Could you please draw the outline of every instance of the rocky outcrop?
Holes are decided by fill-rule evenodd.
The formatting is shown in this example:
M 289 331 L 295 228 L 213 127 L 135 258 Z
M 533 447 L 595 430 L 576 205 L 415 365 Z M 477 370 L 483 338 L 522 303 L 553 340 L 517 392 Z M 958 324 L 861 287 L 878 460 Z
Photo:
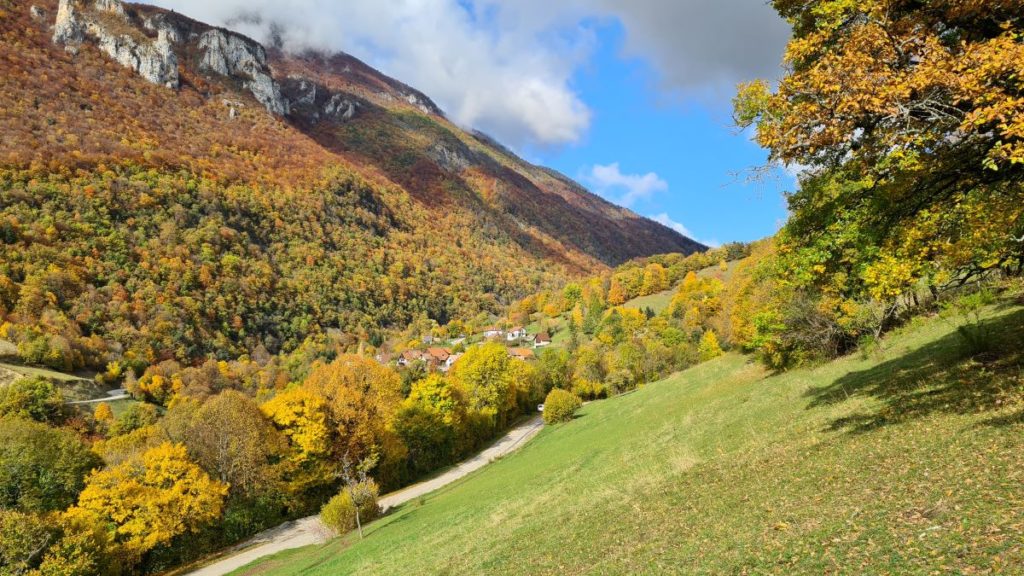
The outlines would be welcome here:
M 54 43 L 64 45 L 67 50 L 72 51 L 76 51 L 78 45 L 84 40 L 84 27 L 79 19 L 78 12 L 78 8 L 72 0 L 60 0 L 55 23 L 53 28 L 54 32 L 52 39 Z
M 103 34 L 101 30 L 96 33 L 99 47 L 124 66 L 131 68 L 149 82 L 171 88 L 177 88 L 179 83 L 177 59 L 172 49 L 166 32 L 162 29 L 158 34 L 158 38 L 153 43 L 141 43 L 126 35 Z
M 334 92 L 310 79 L 299 76 L 290 76 L 282 82 L 282 93 L 287 98 L 292 116 L 306 121 L 313 124 L 323 120 L 330 120 L 342 122 L 353 118 L 362 104 L 354 96 L 341 92 Z
M 86 38 L 93 38 L 100 49 L 124 66 L 133 70 L 149 82 L 173 88 L 179 87 L 178 63 L 167 32 L 162 29 L 155 40 L 118 31 L 110 31 L 99 16 L 103 13 L 128 21 L 122 2 L 118 0 L 96 0 L 92 10 L 82 8 L 72 0 L 60 0 L 54 30 L 53 41 L 64 46 L 68 51 L 75 52 Z
M 245 88 L 272 113 L 279 115 L 289 114 L 288 101 L 283 97 L 279 86 L 272 76 L 263 46 L 242 36 L 219 29 L 210 29 L 200 35 L 198 45 L 200 52 L 200 70 L 241 79 Z
M 239 83 L 273 114 L 284 115 L 289 113 L 288 101 L 283 97 L 279 86 L 272 76 L 264 47 L 245 37 L 220 29 L 213 29 L 166 12 L 151 9 L 142 11 L 142 18 L 135 10 L 130 17 L 121 0 L 60 0 L 52 41 L 75 53 L 85 39 L 93 40 L 99 48 L 123 65 L 130 68 L 151 83 L 177 88 L 179 84 L 178 59 L 174 49 L 175 44 L 196 42 L 200 72 L 220 74 Z
M 186 33 L 179 29 L 175 22 L 167 16 L 167 14 L 161 12 L 153 15 L 146 16 L 143 20 L 143 27 L 150 32 L 165 33 L 168 41 L 173 44 L 181 43 Z
M 325 106 L 324 111 L 325 115 L 340 120 L 350 120 L 355 114 L 358 103 L 348 99 L 342 94 L 334 94 Z

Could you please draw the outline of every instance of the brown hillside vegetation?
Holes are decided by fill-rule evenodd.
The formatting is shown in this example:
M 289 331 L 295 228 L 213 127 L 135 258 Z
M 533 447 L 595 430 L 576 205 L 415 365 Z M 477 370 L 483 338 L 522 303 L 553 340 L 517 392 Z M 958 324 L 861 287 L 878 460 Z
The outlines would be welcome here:
M 346 55 L 290 54 L 271 48 L 268 64 L 291 113 L 274 116 L 252 95 L 245 79 L 205 70 L 200 37 L 212 27 L 154 7 L 125 4 L 124 16 L 103 12 L 89 1 L 69 4 L 112 31 L 143 43 L 155 41 L 154 21 L 173 28 L 180 84 L 176 89 L 150 83 L 100 50 L 90 37 L 73 51 L 52 41 L 58 2 L 0 0 L 0 88 L 6 99 L 0 111 L 0 243 L 0 315 L 5 321 L 2 335 L 20 344 L 23 360 L 65 367 L 104 363 L 122 355 L 145 363 L 165 358 L 233 357 L 262 345 L 270 351 L 295 348 L 306 338 L 334 329 L 374 342 L 386 329 L 425 316 L 440 322 L 496 311 L 516 297 L 635 257 L 667 252 L 690 252 L 703 247 L 664 227 L 601 200 L 565 177 L 526 163 L 485 136 L 466 132 L 448 121 L 427 97 Z M 264 50 L 249 39 L 234 36 L 256 51 Z

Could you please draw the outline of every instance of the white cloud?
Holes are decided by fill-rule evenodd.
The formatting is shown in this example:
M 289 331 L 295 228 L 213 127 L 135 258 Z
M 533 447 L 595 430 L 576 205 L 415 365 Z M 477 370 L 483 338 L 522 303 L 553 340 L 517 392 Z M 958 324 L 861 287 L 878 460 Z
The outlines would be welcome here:
M 664 88 L 690 95 L 694 93 L 711 96 L 717 99 L 731 97 L 737 83 L 757 78 L 777 79 L 781 76 L 783 51 L 790 36 L 790 27 L 765 0 L 597 0 L 621 20 L 627 32 L 625 55 L 644 58 L 651 62 L 660 75 Z
M 586 182 L 595 188 L 596 192 L 626 207 L 630 207 L 638 200 L 650 198 L 655 193 L 668 190 L 668 183 L 652 172 L 644 174 L 622 174 L 619 163 L 616 162 L 608 165 L 595 165 L 582 177 Z
M 625 56 L 645 58 L 657 70 L 664 86 L 673 91 L 693 92 L 730 90 L 735 82 L 763 75 L 776 76 L 788 28 L 763 0 L 436 0 L 406 0 L 387 2 L 376 0 L 154 0 L 159 4 L 215 25 L 226 25 L 260 40 L 268 39 L 273 24 L 290 49 L 314 48 L 346 51 L 429 95 L 455 122 L 487 132 L 513 147 L 562 145 L 579 141 L 590 127 L 591 111 L 571 83 L 575 73 L 591 59 L 597 27 L 615 18 L 625 28 Z
M 557 145 L 578 141 L 590 126 L 591 111 L 569 84 L 571 77 L 588 53 L 593 36 L 582 32 L 568 36 L 550 36 L 545 23 L 522 22 L 516 27 L 503 28 L 487 14 L 479 14 L 460 0 L 410 0 L 382 3 L 376 0 L 350 0 L 346 2 L 316 0 L 157 0 L 158 4 L 212 24 L 224 25 L 262 41 L 268 41 L 272 24 L 289 50 L 310 48 L 346 51 L 432 97 L 456 123 L 482 130 L 517 148 L 528 144 Z
M 699 240 L 694 235 L 686 226 L 681 223 L 674 221 L 667 213 L 663 212 L 660 214 L 649 216 L 650 219 L 676 231 L 682 235 L 697 241 L 712 248 L 718 247 L 722 244 L 716 240 Z

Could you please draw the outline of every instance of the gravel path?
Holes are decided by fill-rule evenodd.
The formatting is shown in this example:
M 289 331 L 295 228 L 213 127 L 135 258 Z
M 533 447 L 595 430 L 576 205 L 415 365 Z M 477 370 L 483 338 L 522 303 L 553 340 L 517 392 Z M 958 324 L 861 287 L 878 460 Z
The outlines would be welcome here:
M 248 541 L 229 550 L 224 557 L 195 571 L 187 573 L 186 576 L 223 576 L 258 559 L 281 551 L 325 542 L 331 538 L 331 532 L 320 523 L 318 516 L 312 516 L 281 525 L 261 533 Z M 407 487 L 399 491 L 386 495 L 380 499 L 380 505 L 385 510 L 417 498 L 462 478 L 498 458 L 514 451 L 539 432 L 543 425 L 542 417 L 538 415 L 511 430 L 491 446 L 472 458 L 463 462 L 434 478 Z

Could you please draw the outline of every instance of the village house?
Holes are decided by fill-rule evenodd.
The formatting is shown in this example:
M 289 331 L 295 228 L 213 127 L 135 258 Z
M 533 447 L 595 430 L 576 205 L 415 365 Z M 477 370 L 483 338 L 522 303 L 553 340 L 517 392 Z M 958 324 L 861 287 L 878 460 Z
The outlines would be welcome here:
M 401 367 L 407 367 L 417 362 L 427 362 L 429 357 L 425 352 L 417 350 L 405 350 L 400 356 L 396 364 Z
M 527 333 L 524 327 L 518 326 L 509 330 L 506 335 L 507 341 L 515 341 L 525 337 Z
M 540 348 L 545 347 L 551 344 L 551 338 L 547 332 L 542 332 L 537 334 L 533 344 L 535 348 Z
M 433 367 L 438 367 L 443 365 L 451 355 L 451 351 L 445 348 L 431 347 L 426 352 L 429 364 Z
M 483 332 L 485 338 L 491 339 L 500 337 L 504 334 L 503 330 L 495 326 L 490 326 L 483 329 L 485 330 Z
M 450 354 L 447 359 L 443 365 L 438 368 L 443 372 L 448 372 L 454 365 L 458 359 L 462 357 L 462 354 Z

